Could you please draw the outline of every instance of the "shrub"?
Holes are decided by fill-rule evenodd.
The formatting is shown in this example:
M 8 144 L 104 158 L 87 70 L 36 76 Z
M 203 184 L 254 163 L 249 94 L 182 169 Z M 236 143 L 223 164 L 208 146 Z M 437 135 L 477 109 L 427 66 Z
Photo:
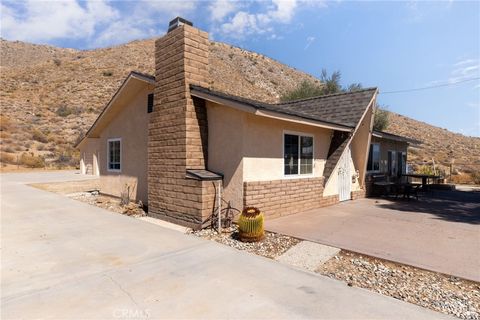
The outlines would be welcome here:
M 434 173 L 433 166 L 425 165 L 424 165 L 417 169 L 416 173 L 420 174 L 433 175 Z
M 57 67 L 61 65 L 61 60 L 57 58 L 56 57 L 53 61 L 54 63 Z
M 101 74 L 103 74 L 103 76 L 107 76 L 108 77 L 113 76 L 113 72 L 111 71 L 105 71 Z
M 386 130 L 389 124 L 389 115 L 388 111 L 379 107 L 377 107 L 375 111 L 374 118 L 374 122 L 373 129 L 376 130 L 381 131 Z
M 340 71 L 335 71 L 329 76 L 326 69 L 323 69 L 321 75 L 321 83 L 316 83 L 309 81 L 305 80 L 298 85 L 296 89 L 286 93 L 281 96 L 281 101 L 290 101 L 325 95 L 330 94 L 346 91 L 340 85 L 341 74 Z
M 15 151 L 11 146 L 7 146 L 2 149 L 4 152 L 10 153 L 14 153 Z
M 32 139 L 42 143 L 46 143 L 48 142 L 48 138 L 47 137 L 44 133 L 37 129 L 34 129 L 32 132 Z
M 302 99 L 311 97 L 320 96 L 324 94 L 324 90 L 321 85 L 317 85 L 311 82 L 305 80 L 299 84 L 296 89 L 292 90 L 293 91 L 288 92 L 281 96 L 281 101 L 290 101 Z
M 33 153 L 29 154 L 27 153 L 23 153 L 20 159 L 20 163 L 25 166 L 27 167 L 34 168 L 41 168 L 45 167 L 45 162 L 43 158 L 39 156 L 35 156 Z
M 12 129 L 12 121 L 8 117 L 1 115 L 0 116 L 0 131 L 10 131 L 8 130 Z
M 480 185 L 480 171 L 475 171 L 470 174 L 470 175 L 473 183 L 479 185 Z
M 3 152 L 0 152 L 0 162 L 5 163 L 11 164 L 15 164 L 16 163 L 15 158 L 15 156 L 11 154 Z
M 72 109 L 67 106 L 63 105 L 59 107 L 58 107 L 56 111 L 56 113 L 58 116 L 65 117 L 73 113 L 73 109 Z

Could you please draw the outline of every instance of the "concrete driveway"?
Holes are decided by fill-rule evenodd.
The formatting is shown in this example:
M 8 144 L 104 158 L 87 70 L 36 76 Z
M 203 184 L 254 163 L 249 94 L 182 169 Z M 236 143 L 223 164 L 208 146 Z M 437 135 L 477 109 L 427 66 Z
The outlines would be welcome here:
M 450 318 L 441 314 L 358 288 L 351 288 L 340 282 L 321 276 L 296 270 L 271 260 L 241 252 L 219 244 L 190 236 L 149 223 L 113 213 L 51 193 L 26 186 L 25 182 L 39 182 L 78 179 L 83 178 L 71 173 L 1 174 L 1 239 L 2 243 L 1 314 L 3 319 L 22 318 L 90 319 L 121 318 L 288 318 L 429 319 Z
M 433 196 L 415 201 L 375 199 L 362 199 L 344 202 L 333 206 L 268 221 L 265 227 L 269 230 L 328 245 L 427 269 L 480 282 L 480 192 L 436 192 Z

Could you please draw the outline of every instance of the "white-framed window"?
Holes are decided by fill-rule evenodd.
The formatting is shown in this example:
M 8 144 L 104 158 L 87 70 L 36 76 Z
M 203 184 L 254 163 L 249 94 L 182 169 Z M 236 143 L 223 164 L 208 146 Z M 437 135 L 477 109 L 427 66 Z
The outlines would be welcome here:
M 313 170 L 314 139 L 312 135 L 296 133 L 284 133 L 284 137 L 283 141 L 284 147 L 284 176 L 305 175 L 312 175 Z
M 380 144 L 376 143 L 371 143 L 370 147 L 369 152 L 367 167 L 367 171 L 374 172 L 379 172 L 380 170 Z
M 119 138 L 115 138 L 111 139 L 107 139 L 107 170 L 109 171 L 116 172 L 120 172 L 121 170 L 121 139 Z

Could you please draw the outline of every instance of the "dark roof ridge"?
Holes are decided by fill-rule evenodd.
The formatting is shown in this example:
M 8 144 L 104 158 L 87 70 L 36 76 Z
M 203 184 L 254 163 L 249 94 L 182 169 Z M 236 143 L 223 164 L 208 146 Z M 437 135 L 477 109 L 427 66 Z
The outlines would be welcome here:
M 317 96 L 306 98 L 293 100 L 289 101 L 274 103 L 271 105 L 282 105 L 295 103 L 299 102 L 312 100 L 330 97 L 335 96 L 345 95 L 357 93 L 361 92 L 374 90 L 378 90 L 378 88 L 376 87 L 367 87 L 369 88 L 364 88 L 359 90 L 344 92 L 335 93 L 331 94 Z

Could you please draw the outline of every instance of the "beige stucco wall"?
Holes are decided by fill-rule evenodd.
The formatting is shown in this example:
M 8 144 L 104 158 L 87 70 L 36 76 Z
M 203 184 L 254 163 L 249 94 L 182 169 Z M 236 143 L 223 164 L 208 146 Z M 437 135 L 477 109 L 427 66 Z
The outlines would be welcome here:
M 368 155 L 372 130 L 373 126 L 374 111 L 373 107 L 375 103 L 374 100 L 367 110 L 354 135 L 351 142 L 351 147 L 352 159 L 356 169 L 359 173 L 359 181 L 360 187 L 364 185 L 366 170 L 368 159 Z
M 98 161 L 99 143 L 98 139 L 94 138 L 85 138 L 79 147 L 80 155 L 80 168 L 82 174 L 95 175 L 99 175 Z
M 283 163 L 283 132 L 302 133 L 314 135 L 314 167 L 313 174 L 308 177 L 319 177 L 323 176 L 323 171 L 330 144 L 332 130 L 274 119 L 256 116 L 242 111 L 208 102 L 207 106 L 208 122 L 208 169 L 217 172 L 224 174 L 224 199 L 231 202 L 237 208 L 243 208 L 243 182 L 276 180 L 285 179 Z M 307 176 L 294 176 L 298 178 Z
M 322 177 L 330 143 L 332 130 L 284 121 L 264 117 L 260 117 L 250 114 L 246 114 L 245 130 L 244 135 L 244 181 L 261 181 L 276 180 L 293 177 L 284 175 L 283 141 L 284 133 L 302 134 L 313 135 L 314 139 L 314 163 L 313 174 L 309 177 Z
M 100 134 L 99 145 L 100 191 L 103 193 L 115 196 L 120 196 L 122 191 L 129 186 L 130 190 L 131 199 L 140 200 L 146 204 L 148 199 L 147 184 L 147 156 L 148 126 L 147 97 L 152 91 L 145 86 L 136 94 L 131 99 L 121 101 L 124 105 Z M 114 172 L 107 170 L 107 140 L 114 138 L 121 138 L 121 172 Z
M 245 117 L 245 113 L 224 107 L 207 101 L 208 133 L 208 158 L 207 169 L 224 175 L 223 184 L 223 191 L 222 198 L 227 201 L 231 201 L 232 206 L 241 210 L 243 206 L 243 152 L 244 138 L 243 140 Z

